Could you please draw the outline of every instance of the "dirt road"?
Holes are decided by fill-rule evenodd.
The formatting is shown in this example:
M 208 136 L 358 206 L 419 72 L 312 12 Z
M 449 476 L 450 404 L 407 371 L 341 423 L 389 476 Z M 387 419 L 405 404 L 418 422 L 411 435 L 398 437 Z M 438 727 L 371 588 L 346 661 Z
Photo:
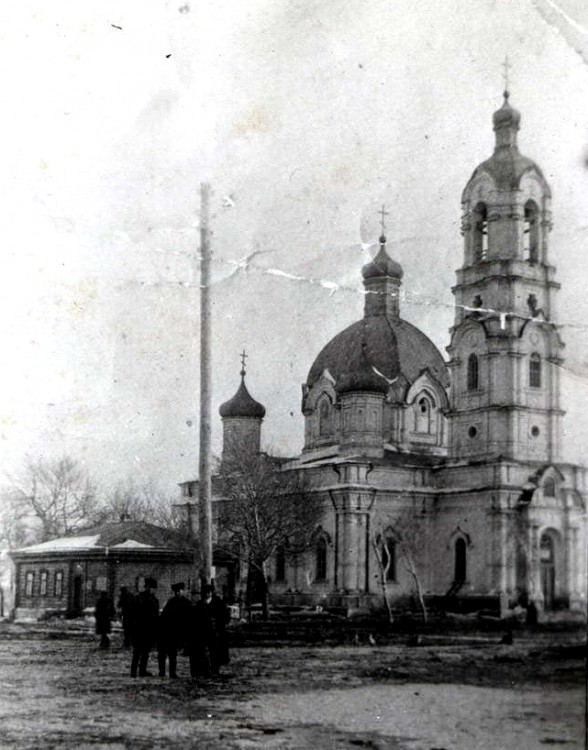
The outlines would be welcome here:
M 364 747 L 374 750 L 537 750 L 543 747 L 571 749 L 583 748 L 584 716 L 584 665 L 582 649 L 569 643 L 516 642 L 512 647 L 489 642 L 436 642 L 432 638 L 417 649 L 399 645 L 296 648 L 234 649 L 230 666 L 220 678 L 192 683 L 187 676 L 187 659 L 180 659 L 180 679 L 174 681 L 152 677 L 132 680 L 128 674 L 130 654 L 116 645 L 108 652 L 100 651 L 91 635 L 64 640 L 0 631 L 0 747 L 7 750 L 63 748 L 74 750 L 244 749 L 323 750 Z

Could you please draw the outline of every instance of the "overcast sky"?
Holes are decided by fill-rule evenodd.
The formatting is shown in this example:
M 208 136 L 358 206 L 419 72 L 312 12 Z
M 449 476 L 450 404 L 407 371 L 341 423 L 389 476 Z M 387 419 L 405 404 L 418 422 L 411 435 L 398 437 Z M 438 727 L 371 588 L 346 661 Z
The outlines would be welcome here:
M 4 357 L 0 395 L 1 469 L 13 471 L 25 456 L 73 454 L 106 482 L 133 475 L 140 480 L 155 476 L 168 488 L 196 474 L 198 439 L 198 278 L 197 273 L 199 186 L 204 179 L 213 185 L 214 301 L 214 449 L 220 452 L 219 404 L 232 396 L 239 382 L 239 352 L 249 353 L 247 383 L 253 396 L 265 404 L 264 445 L 292 455 L 302 448 L 301 386 L 316 355 L 334 334 L 363 315 L 360 268 L 376 248 L 379 206 L 387 205 L 389 251 L 405 268 L 402 316 L 420 327 L 444 352 L 453 315 L 451 288 L 462 259 L 459 197 L 473 169 L 493 152 L 492 112 L 502 103 L 504 57 L 509 56 L 511 103 L 521 111 L 520 149 L 540 165 L 554 192 L 551 253 L 560 280 L 559 318 L 566 347 L 564 390 L 568 458 L 577 462 L 586 456 L 588 392 L 587 198 L 588 92 L 588 37 L 583 0 L 308 0 L 170 0 L 166 2 L 22 0 L 0 10 L 1 91 L 3 107 L 0 171 L 2 256 L 0 333 Z M 238 262 L 256 251 L 247 269 Z

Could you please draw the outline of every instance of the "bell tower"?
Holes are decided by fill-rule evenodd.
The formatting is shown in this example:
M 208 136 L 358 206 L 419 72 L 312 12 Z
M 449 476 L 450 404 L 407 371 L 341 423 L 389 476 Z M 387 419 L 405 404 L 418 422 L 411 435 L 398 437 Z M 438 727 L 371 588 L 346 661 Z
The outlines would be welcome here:
M 463 457 L 486 459 L 500 456 L 517 460 L 550 463 L 558 460 L 561 418 L 559 372 L 563 347 L 556 325 L 555 295 L 560 286 L 555 279 L 555 269 L 550 262 L 549 235 L 551 228 L 551 191 L 539 167 L 519 152 L 517 140 L 522 116 L 509 102 L 509 92 L 505 91 L 503 104 L 493 115 L 495 146 L 493 155 L 475 169 L 462 194 L 463 264 L 457 272 L 457 283 L 453 290 L 455 297 L 455 321 L 448 350 L 452 375 L 451 411 L 449 415 L 451 454 L 454 458 Z

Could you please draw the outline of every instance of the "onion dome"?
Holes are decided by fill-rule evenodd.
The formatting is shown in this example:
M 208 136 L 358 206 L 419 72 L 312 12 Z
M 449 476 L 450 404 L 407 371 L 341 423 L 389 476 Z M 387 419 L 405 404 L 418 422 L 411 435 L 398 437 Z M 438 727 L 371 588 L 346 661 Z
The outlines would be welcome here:
M 511 127 L 518 130 L 520 124 L 521 116 L 518 110 L 514 109 L 509 103 L 509 91 L 504 91 L 504 101 L 502 105 L 493 115 L 493 122 L 494 130 Z
M 245 372 L 241 371 L 241 383 L 235 395 L 228 401 L 222 404 L 219 409 L 220 416 L 224 418 L 231 417 L 245 417 L 261 419 L 265 416 L 266 411 L 265 407 L 251 396 L 246 387 L 244 378 Z
M 383 234 L 380 238 L 380 248 L 377 254 L 372 261 L 365 265 L 362 269 L 362 275 L 364 279 L 383 277 L 402 279 L 403 273 L 402 265 L 390 258 L 386 250 L 386 238 Z
M 350 366 L 338 379 L 335 386 L 336 391 L 340 394 L 354 392 L 366 392 L 386 394 L 389 388 L 389 382 L 383 374 L 378 374 L 369 361 L 366 352 L 367 347 L 364 341 L 361 347 L 361 351 L 360 356 L 349 362 Z

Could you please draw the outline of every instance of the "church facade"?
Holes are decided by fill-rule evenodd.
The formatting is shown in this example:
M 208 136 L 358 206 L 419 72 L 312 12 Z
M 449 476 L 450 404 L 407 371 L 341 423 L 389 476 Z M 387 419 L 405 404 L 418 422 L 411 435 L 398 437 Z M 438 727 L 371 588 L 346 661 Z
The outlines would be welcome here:
M 564 347 L 557 324 L 556 299 L 559 291 L 549 245 L 551 191 L 539 167 L 519 152 L 517 142 L 520 118 L 505 92 L 503 105 L 492 116 L 496 140 L 494 154 L 475 169 L 462 194 L 463 259 L 454 289 L 455 317 L 445 359 L 425 334 L 401 318 L 400 297 L 403 269 L 389 254 L 383 234 L 376 257 L 362 269 L 365 298 L 364 316 L 332 339 L 319 353 L 303 385 L 302 408 L 306 427 L 303 453 L 285 468 L 303 472 L 324 507 L 324 519 L 313 535 L 313 546 L 306 554 L 289 557 L 287 549 L 279 550 L 268 571 L 273 600 L 282 603 L 371 608 L 405 600 L 416 593 L 471 609 L 490 606 L 504 609 L 533 602 L 540 610 L 585 608 L 586 582 L 586 525 L 584 468 L 567 463 L 560 454 L 562 418 L 559 376 Z M 221 407 L 226 451 L 243 436 L 258 448 L 264 408 L 252 399 L 243 382 L 236 396 Z

